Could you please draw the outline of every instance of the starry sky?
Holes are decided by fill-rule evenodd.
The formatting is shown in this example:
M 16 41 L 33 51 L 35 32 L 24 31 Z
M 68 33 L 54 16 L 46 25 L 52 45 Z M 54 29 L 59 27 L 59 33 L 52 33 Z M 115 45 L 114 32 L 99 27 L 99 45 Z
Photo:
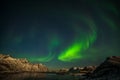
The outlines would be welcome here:
M 120 43 L 119 45 L 120 39 L 120 13 L 119 4 L 117 1 L 113 0 L 63 0 L 65 1 L 59 0 L 61 1 L 42 0 L 36 1 L 32 0 L 26 1 L 17 0 L 15 0 L 10 1 L 4 1 L 2 6 L 0 24 L 0 53 L 12 55 L 13 57 L 20 58 L 27 58 L 30 62 L 35 63 L 42 63 L 46 65 L 50 68 L 61 68 L 65 67 L 66 68 L 74 66 L 80 66 L 97 65 L 104 61 L 106 57 L 111 56 L 120 56 Z

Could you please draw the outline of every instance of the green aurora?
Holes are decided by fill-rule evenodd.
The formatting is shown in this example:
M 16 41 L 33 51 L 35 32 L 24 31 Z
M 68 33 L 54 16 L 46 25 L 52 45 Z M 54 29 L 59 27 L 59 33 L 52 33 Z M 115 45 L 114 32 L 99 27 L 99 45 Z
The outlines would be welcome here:
M 118 7 L 114 2 L 115 1 L 101 0 L 84 0 L 64 2 L 65 1 L 58 2 L 58 4 L 49 0 L 48 4 L 46 1 L 45 1 L 37 3 L 33 1 L 29 2 L 22 2 L 17 5 L 11 2 L 11 4 L 7 4 L 5 5 L 9 8 L 6 8 L 3 16 L 4 17 L 3 22 L 3 26 L 0 27 L 0 35 L 1 39 L 0 44 L 0 53 L 7 54 L 11 55 L 18 58 L 26 58 L 30 61 L 34 63 L 45 63 L 45 65 L 55 68 L 56 67 L 84 66 L 89 65 L 96 65 L 101 61 L 107 57 L 110 56 L 119 56 L 120 51 L 119 47 L 120 35 L 119 37 L 120 31 L 120 23 L 119 25 L 120 19 L 120 11 Z
M 30 59 L 30 58 L 28 59 L 35 61 L 48 62 L 52 60 L 53 58 L 57 56 L 57 59 L 61 61 L 68 62 L 75 61 L 79 59 L 85 58 L 86 56 L 82 53 L 85 51 L 90 48 L 95 41 L 96 41 L 97 37 L 97 27 L 98 27 L 94 21 L 94 19 L 92 19 L 92 17 L 85 15 L 81 14 L 77 14 L 77 17 L 76 15 L 75 13 L 73 17 L 81 21 L 85 24 L 86 24 L 88 29 L 90 30 L 86 32 L 82 32 L 81 34 L 82 29 L 75 26 L 72 26 L 73 30 L 73 32 L 75 32 L 76 33 L 73 42 L 59 53 L 58 54 L 60 55 L 56 55 L 56 52 L 55 54 L 54 49 L 58 47 L 62 44 L 61 40 L 63 40 L 58 36 L 60 35 L 53 35 L 48 38 L 50 38 L 48 45 L 49 54 L 42 57 L 36 58 L 38 59 L 34 58 Z M 111 19 L 111 17 L 106 14 L 102 11 L 99 9 L 102 7 L 106 7 L 105 9 L 112 11 L 116 16 L 118 13 L 117 8 L 116 10 L 115 6 L 110 3 L 106 6 L 105 4 L 102 6 L 98 4 L 99 5 L 95 5 L 97 8 L 98 13 L 96 13 L 112 30 L 116 30 L 117 28 L 117 26 L 115 22 Z M 56 34 L 58 33 L 53 33 Z M 72 13 L 71 15 L 73 15 Z M 72 25 L 74 25 L 73 23 Z
M 82 52 L 88 49 L 92 44 L 96 40 L 97 34 L 96 26 L 93 20 L 90 18 L 83 16 L 79 16 L 81 17 L 77 16 L 86 24 L 87 24 L 88 28 L 90 29 L 89 31 L 85 33 L 86 32 L 82 32 L 82 35 L 81 33 L 81 29 L 79 29 L 74 26 L 73 27 L 74 29 L 73 30 L 77 33 L 74 35 L 77 35 L 74 40 L 75 41 L 71 44 L 72 45 L 65 48 L 67 50 L 63 50 L 63 52 L 61 52 L 58 56 L 58 60 L 66 62 L 74 61 L 78 59 L 81 59 L 82 57 L 86 57 L 82 55 Z M 41 57 L 37 58 L 39 57 L 35 58 L 31 58 L 30 61 L 35 61 L 48 62 L 52 60 L 56 55 L 54 52 L 54 50 L 57 46 L 58 48 L 61 43 L 61 39 L 57 36 L 59 35 L 52 35 L 49 42 L 49 49 L 50 53 L 48 55 Z
M 96 40 L 97 34 L 96 26 L 93 20 L 89 18 L 84 17 L 81 16 L 80 20 L 81 19 L 89 26 L 90 30 L 91 31 L 87 34 L 81 34 L 84 35 L 82 38 L 78 36 L 80 35 L 77 36 L 76 37 L 74 41 L 74 43 L 72 43 L 72 45 L 67 48 L 66 49 L 66 50 L 61 53 L 58 57 L 59 60 L 64 61 L 70 61 L 68 62 L 73 61 L 77 59 L 82 59 L 80 58 L 84 57 L 81 53 L 90 47 L 91 44 Z M 79 33 L 80 34 L 80 31 L 78 31 Z

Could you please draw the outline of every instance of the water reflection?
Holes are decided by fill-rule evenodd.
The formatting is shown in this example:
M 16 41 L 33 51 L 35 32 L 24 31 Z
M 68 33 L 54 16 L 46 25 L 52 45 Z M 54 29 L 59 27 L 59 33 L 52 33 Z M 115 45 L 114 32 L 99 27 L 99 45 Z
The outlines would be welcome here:
M 0 74 L 0 80 L 79 80 L 80 78 L 80 76 L 76 76 L 64 75 L 48 74 L 44 73 L 18 73 L 14 74 Z
M 44 79 L 46 76 L 46 74 L 40 73 L 17 73 L 15 74 L 1 74 L 0 76 L 0 80 L 34 80 L 35 77 L 35 80 L 44 80 Z

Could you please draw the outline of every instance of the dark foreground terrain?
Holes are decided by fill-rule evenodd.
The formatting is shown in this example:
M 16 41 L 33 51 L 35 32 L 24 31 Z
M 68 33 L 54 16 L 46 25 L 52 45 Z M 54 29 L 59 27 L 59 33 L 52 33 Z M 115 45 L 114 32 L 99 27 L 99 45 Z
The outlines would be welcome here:
M 33 64 L 28 61 L 29 60 L 24 59 L 20 59 L 14 58 L 8 55 L 4 55 L 0 54 L 0 80 L 120 80 L 120 56 L 113 56 L 106 58 L 106 60 L 104 62 L 97 66 L 87 66 L 82 68 L 80 67 L 73 67 L 69 69 L 62 69 L 58 71 L 50 72 L 48 68 L 45 65 L 41 64 Z

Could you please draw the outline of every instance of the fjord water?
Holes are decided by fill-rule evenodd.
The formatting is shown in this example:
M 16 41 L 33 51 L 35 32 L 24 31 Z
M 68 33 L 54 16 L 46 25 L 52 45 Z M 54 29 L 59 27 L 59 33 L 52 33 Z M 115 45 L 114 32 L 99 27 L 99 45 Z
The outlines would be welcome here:
M 0 80 L 79 80 L 80 78 L 80 76 L 64 75 L 59 75 L 47 73 L 18 73 L 14 74 L 1 74 L 0 76 Z

